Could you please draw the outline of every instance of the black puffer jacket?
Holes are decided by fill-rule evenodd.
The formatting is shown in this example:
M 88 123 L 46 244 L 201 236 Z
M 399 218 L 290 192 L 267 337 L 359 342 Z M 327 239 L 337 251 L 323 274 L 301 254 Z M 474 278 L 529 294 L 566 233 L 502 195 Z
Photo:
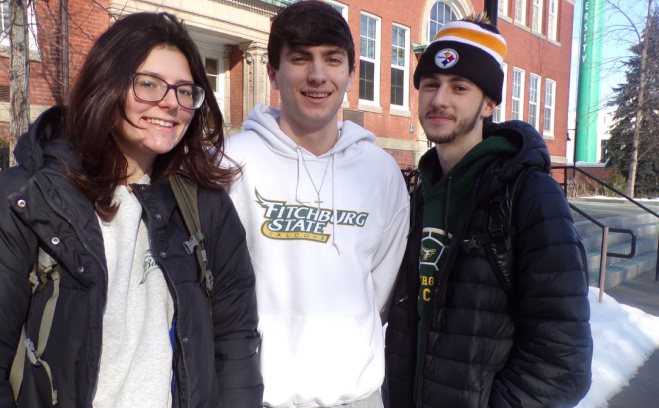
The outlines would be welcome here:
M 549 177 L 550 160 L 544 141 L 529 124 L 515 121 L 487 126 L 483 137 L 494 135 L 510 138 L 523 147 L 517 157 L 496 161 L 481 173 L 470 203 L 461 216 L 449 247 L 443 279 L 438 286 L 424 358 L 420 391 L 416 397 L 417 407 L 430 408 L 502 408 L 569 407 L 575 405 L 589 390 L 592 343 L 589 322 L 588 288 L 582 269 L 576 234 L 568 205 L 558 184 Z M 418 314 L 416 306 L 419 287 L 419 255 L 423 222 L 422 191 L 412 211 L 413 228 L 394 292 L 386 338 L 386 376 L 384 392 L 388 408 L 413 408 L 414 379 L 416 364 Z M 499 261 L 509 266 L 514 284 L 511 296 L 492 269 L 483 246 L 466 253 L 460 246 L 461 241 L 487 230 L 488 203 L 526 167 L 533 167 L 520 186 L 515 201 L 510 196 L 501 208 L 512 213 L 512 222 L 518 233 L 513 238 L 513 256 L 501 256 Z
M 59 128 L 63 108 L 52 108 L 44 113 L 20 139 L 16 151 L 20 165 L 0 172 L 0 407 L 15 407 L 8 376 L 24 322 L 28 337 L 36 340 L 45 303 L 53 291 L 52 283 L 32 298 L 28 275 L 36 260 L 39 245 L 62 265 L 63 275 L 51 333 L 42 359 L 49 363 L 60 407 L 91 407 L 98 376 L 104 311 L 107 293 L 107 271 L 102 234 L 92 203 L 66 180 L 64 162 L 74 165 L 79 162 Z M 197 266 L 195 257 L 186 253 L 182 244 L 189 236 L 167 180 L 159 180 L 152 185 L 133 188 L 145 211 L 152 250 L 164 274 L 174 301 L 177 320 L 174 360 L 176 379 L 173 407 L 189 408 L 208 407 L 261 407 L 262 386 L 257 349 L 260 343 L 253 273 L 247 249 L 244 230 L 228 196 L 224 191 L 199 190 L 200 216 L 210 268 L 214 275 L 211 323 L 207 297 L 197 281 Z M 51 407 L 50 384 L 44 368 L 34 366 L 26 360 L 23 385 L 17 406 L 24 408 Z M 25 205 L 18 206 L 19 200 L 25 200 Z

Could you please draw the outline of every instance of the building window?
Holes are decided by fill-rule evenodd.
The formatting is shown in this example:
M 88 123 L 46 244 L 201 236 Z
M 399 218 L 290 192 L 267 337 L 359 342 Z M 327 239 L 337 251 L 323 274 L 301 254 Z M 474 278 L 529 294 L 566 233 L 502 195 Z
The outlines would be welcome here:
M 535 127 L 537 129 L 539 129 L 539 119 L 538 114 L 540 95 L 540 86 L 541 80 L 540 76 L 531 73 L 530 77 L 529 98 L 529 102 L 528 123 Z
M 548 0 L 548 9 L 549 7 L 548 16 L 548 39 L 555 41 L 557 40 L 557 27 L 558 19 L 557 21 L 558 11 L 558 0 Z
M 607 156 L 607 144 L 609 139 L 604 139 L 600 141 L 600 156 L 598 159 L 598 161 L 600 161 Z
M 441 27 L 446 23 L 452 20 L 457 19 L 457 15 L 449 5 L 441 1 L 437 1 L 432 7 L 430 13 L 429 23 L 428 30 L 428 43 L 432 42 L 435 36 Z
M 515 21 L 523 25 L 526 25 L 526 1 L 528 0 L 515 0 Z
M 541 33 L 542 29 L 542 0 L 533 0 L 532 19 L 532 30 L 536 32 Z
M 209 82 L 214 93 L 218 93 L 218 87 L 219 65 L 219 60 L 214 58 L 205 58 L 205 69 L 207 78 Z
M 506 16 L 508 15 L 508 0 L 499 0 L 498 7 L 498 11 L 499 15 Z
M 363 101 L 379 104 L 379 66 L 380 54 L 379 50 L 380 22 L 378 18 L 369 15 L 361 14 L 360 41 L 360 56 L 359 79 L 359 99 Z
M 499 123 L 505 121 L 506 94 L 507 82 L 507 64 L 503 63 L 501 67 L 504 74 L 502 90 L 502 101 L 495 109 L 493 117 L 493 122 Z
M 0 4 L 0 20 L 1 35 L 9 35 L 10 22 L 10 18 L 9 1 L 5 1 Z
M 512 98 L 511 115 L 511 120 L 522 120 L 523 109 L 524 81 L 525 72 L 518 68 L 513 68 Z
M 339 11 L 346 21 L 348 21 L 348 6 L 344 4 L 334 1 L 329 0 L 325 0 L 325 2 L 332 6 L 332 7 L 338 11 Z
M 391 71 L 391 98 L 390 103 L 404 109 L 408 109 L 408 104 L 409 94 L 408 90 L 409 78 L 408 60 L 409 50 L 409 29 L 393 24 L 392 29 Z
M 1 0 L 0 5 L 0 45 L 4 45 L 10 47 L 9 31 L 11 27 L 10 16 L 10 1 L 6 0 Z M 34 3 L 33 1 L 28 4 L 27 10 L 28 16 L 28 34 L 29 48 L 32 50 L 38 50 L 36 38 L 37 32 L 37 27 L 34 10 Z
M 544 118 L 544 126 L 543 124 L 544 135 L 553 136 L 554 132 L 555 103 L 556 84 L 554 80 L 546 79 L 545 95 Z

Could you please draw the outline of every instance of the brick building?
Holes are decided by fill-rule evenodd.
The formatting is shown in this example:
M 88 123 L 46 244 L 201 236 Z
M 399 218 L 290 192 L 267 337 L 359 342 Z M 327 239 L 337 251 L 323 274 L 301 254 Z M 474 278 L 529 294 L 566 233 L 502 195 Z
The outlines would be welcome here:
M 386 149 L 395 157 L 401 167 L 414 166 L 429 146 L 417 117 L 417 91 L 413 88 L 412 77 L 418 58 L 439 28 L 449 19 L 455 19 L 484 9 L 484 0 L 340 0 L 325 0 L 341 9 L 347 17 L 357 44 L 359 83 L 347 97 L 343 112 L 346 117 L 363 120 L 363 125 L 378 136 L 377 144 Z M 508 43 L 508 55 L 506 59 L 504 101 L 497 110 L 495 121 L 518 119 L 532 123 L 545 139 L 554 163 L 565 163 L 565 149 L 567 138 L 568 95 L 574 0 L 499 0 L 498 28 Z
M 127 14 L 143 11 L 172 13 L 185 21 L 188 30 L 198 46 L 217 99 L 225 117 L 228 134 L 237 132 L 246 116 L 255 103 L 270 103 L 270 88 L 265 69 L 267 59 L 266 50 L 271 18 L 290 1 L 268 0 L 149 0 L 33 0 L 30 14 L 30 111 L 32 120 L 50 106 L 65 102 L 65 69 L 62 58 L 65 54 L 69 56 L 68 73 L 69 83 L 73 84 L 81 66 L 94 41 L 115 19 Z M 2 41 L 0 47 L 0 63 L 4 69 L 0 73 L 0 137 L 7 137 L 9 130 L 9 81 L 7 73 L 9 69 L 9 38 L 5 29 L 9 20 L 9 2 L 1 2 Z M 68 19 L 67 30 L 63 29 L 62 20 L 63 8 Z
M 63 41 L 61 19 L 61 0 L 37 0 L 31 14 L 31 117 L 35 117 L 47 107 L 64 101 L 62 56 L 64 52 L 63 44 L 68 45 L 70 82 L 74 81 L 80 66 L 93 41 L 119 16 L 140 11 L 167 11 L 175 14 L 184 20 L 201 53 L 225 118 L 228 134 L 238 133 L 242 122 L 255 103 L 267 103 L 279 107 L 278 93 L 270 89 L 266 71 L 268 33 L 271 19 L 281 7 L 290 4 L 291 0 L 95 0 L 68 0 L 68 41 Z M 324 0 L 338 9 L 349 22 L 356 45 L 356 75 L 354 88 L 346 97 L 338 117 L 358 122 L 378 136 L 376 143 L 391 153 L 402 168 L 413 167 L 429 146 L 417 117 L 417 91 L 413 88 L 412 78 L 418 56 L 444 22 L 484 10 L 484 0 Z M 504 99 L 495 116 L 496 121 L 518 119 L 532 123 L 546 139 L 553 163 L 565 163 L 567 132 L 568 94 L 574 0 L 499 0 L 498 27 L 508 42 Z M 0 71 L 0 135 L 8 134 L 8 79 L 6 73 Z M 8 68 L 8 40 L 5 35 L 0 43 L 0 64 Z M 2 3 L 3 30 L 8 16 L 7 3 Z

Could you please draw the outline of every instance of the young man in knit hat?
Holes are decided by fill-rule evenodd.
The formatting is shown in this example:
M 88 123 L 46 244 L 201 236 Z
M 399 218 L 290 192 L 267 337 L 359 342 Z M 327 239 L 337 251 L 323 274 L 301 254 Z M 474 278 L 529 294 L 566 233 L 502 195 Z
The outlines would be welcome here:
M 245 131 L 228 139 L 226 154 L 242 166 L 242 176 L 230 189 L 230 194 L 247 232 L 247 242 L 255 271 L 259 322 L 262 344 L 259 351 L 264 382 L 264 405 L 268 407 L 309 407 L 382 408 L 379 390 L 384 378 L 384 342 L 382 329 L 409 228 L 409 198 L 403 177 L 393 157 L 375 145 L 374 134 L 350 121 L 338 122 L 338 110 L 353 83 L 355 54 L 350 28 L 340 13 L 324 2 L 309 1 L 295 3 L 285 8 L 273 21 L 268 46 L 268 73 L 272 88 L 279 91 L 282 109 L 256 104 L 243 125 Z
M 587 284 L 569 207 L 558 184 L 549 176 L 550 156 L 542 138 L 531 125 L 518 121 L 484 125 L 502 99 L 503 72 L 500 67 L 506 54 L 506 41 L 485 17 L 478 15 L 466 21 L 447 22 L 418 61 L 413 83 L 419 91 L 419 118 L 427 136 L 436 145 L 419 160 L 420 181 L 413 195 L 410 235 L 394 293 L 386 339 L 386 381 L 383 389 L 388 407 L 521 408 L 574 406 L 589 390 L 592 352 Z

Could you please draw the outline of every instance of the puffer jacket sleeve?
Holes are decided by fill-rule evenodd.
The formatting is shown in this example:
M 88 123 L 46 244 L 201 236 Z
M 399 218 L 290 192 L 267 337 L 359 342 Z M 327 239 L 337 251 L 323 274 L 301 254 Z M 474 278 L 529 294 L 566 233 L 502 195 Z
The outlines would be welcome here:
M 257 330 L 258 320 L 255 287 L 255 278 L 247 246 L 245 232 L 231 200 L 223 190 L 220 195 L 220 204 L 216 200 L 209 200 L 211 204 L 212 247 L 206 249 L 214 252 L 209 258 L 212 262 L 211 268 L 215 276 L 214 285 L 211 296 L 215 350 L 215 364 L 220 393 L 221 406 L 235 408 L 262 408 L 263 383 L 260 371 L 260 360 L 257 352 L 260 345 L 260 337 Z M 205 218 L 201 213 L 202 225 Z M 200 195 L 200 203 L 205 198 Z
M 25 180 L 24 169 L 17 167 L 5 170 L 0 174 L 0 407 L 15 407 L 12 389 L 8 380 L 11 368 L 18 344 L 22 328 L 26 320 L 30 301 L 30 284 L 28 278 L 31 267 L 35 263 L 37 243 L 35 235 L 22 223 L 10 209 L 9 195 L 18 188 L 20 183 Z
M 516 203 L 517 208 L 514 212 L 514 224 L 517 228 L 515 272 L 518 276 L 516 315 L 517 338 L 506 365 L 496 376 L 489 399 L 489 407 L 496 408 L 573 407 L 588 392 L 591 378 L 592 342 L 589 321 L 590 314 L 587 283 L 582 271 L 580 254 L 577 244 L 578 239 L 567 203 L 558 184 L 546 174 L 536 171 L 527 176 Z

